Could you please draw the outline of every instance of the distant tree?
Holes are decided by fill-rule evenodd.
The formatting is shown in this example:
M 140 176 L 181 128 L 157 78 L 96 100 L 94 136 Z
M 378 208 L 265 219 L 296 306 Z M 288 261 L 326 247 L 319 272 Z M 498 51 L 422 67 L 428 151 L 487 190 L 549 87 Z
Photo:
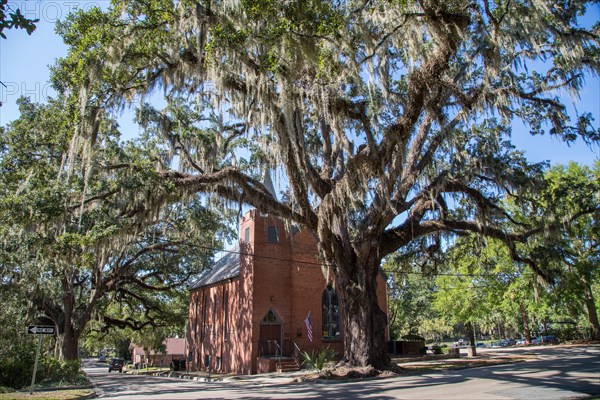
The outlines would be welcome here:
M 41 315 L 49 319 L 58 327 L 60 356 L 66 360 L 77 359 L 79 341 L 90 319 L 101 320 L 104 325 L 136 329 L 161 324 L 171 299 L 191 277 L 200 272 L 209 261 L 212 253 L 207 244 L 219 245 L 219 232 L 223 232 L 222 217 L 204 207 L 200 198 L 180 202 L 152 171 L 149 165 L 157 160 L 133 143 L 120 145 L 115 123 L 107 120 L 102 122 L 97 145 L 92 155 L 93 165 L 86 171 L 66 170 L 69 136 L 73 131 L 73 125 L 62 102 L 53 100 L 47 105 L 35 105 L 26 100 L 20 100 L 21 117 L 0 131 L 0 230 L 3 239 L 0 243 L 1 284 L 28 304 L 30 321 Z M 171 206 L 145 219 L 145 224 L 138 220 L 146 205 L 143 193 L 145 187 L 154 190 L 161 186 L 164 196 L 172 196 Z M 111 302 L 135 309 L 135 312 L 117 316 L 103 313 Z M 133 158 L 143 173 L 119 167 Z M 107 175 L 96 171 L 111 171 Z
M 492 273 L 494 267 L 484 255 L 481 242 L 474 236 L 459 239 L 445 254 L 444 261 L 447 267 L 441 275 L 437 277 L 436 282 L 437 289 L 433 299 L 433 305 L 438 312 L 443 315 L 456 325 L 462 325 L 470 342 L 470 349 L 472 355 L 476 355 L 476 330 L 475 325 L 483 321 L 493 310 L 493 303 L 489 302 L 487 275 Z
M 156 366 L 156 356 L 166 352 L 165 340 L 169 337 L 170 332 L 169 332 L 163 328 L 161 329 L 154 328 L 150 329 L 146 329 L 141 331 L 136 331 L 133 336 L 133 343 L 138 346 L 142 347 L 144 351 L 146 360 L 148 366 Z
M 587 74 L 599 73 L 598 27 L 581 27 L 580 19 L 590 4 L 586 1 L 376 1 L 306 1 L 242 0 L 234 2 L 154 0 L 116 1 L 107 13 L 97 9 L 75 15 L 59 27 L 70 53 L 53 70 L 58 87 L 81 105 L 82 116 L 74 143 L 94 143 L 102 114 L 120 111 L 139 95 L 147 97 L 163 89 L 168 105 L 162 110 L 144 105 L 139 121 L 152 134 L 157 148 L 171 148 L 171 156 L 156 172 L 182 194 L 213 193 L 228 202 L 251 204 L 264 212 L 283 217 L 311 231 L 318 240 L 324 264 L 338 289 L 344 308 L 344 358 L 350 365 L 389 367 L 385 337 L 387 320 L 376 299 L 376 280 L 382 258 L 419 242 L 431 250 L 444 248 L 444 238 L 458 234 L 475 233 L 504 241 L 515 259 L 527 262 L 541 277 L 552 278 L 542 266 L 519 254 L 518 243 L 542 231 L 536 227 L 523 228 L 501 207 L 503 198 L 533 191 L 532 178 L 540 176 L 542 166 L 529 164 L 510 144 L 510 126 L 515 119 L 523 120 L 533 134 L 550 133 L 570 142 L 580 137 L 591 143 L 600 137 L 588 112 L 571 121 L 557 91 L 580 92 Z M 286 202 L 273 198 L 258 177 L 266 164 L 278 170 L 289 191 Z M 159 207 L 156 193 L 148 197 L 146 209 Z
M 431 304 L 434 293 L 434 283 L 432 279 L 409 273 L 407 274 L 395 274 L 392 282 L 389 288 L 389 302 L 390 332 L 394 338 L 398 339 L 403 335 L 414 333 L 418 333 L 425 337 L 425 333 L 420 329 L 426 321 L 437 318 L 437 313 L 432 309 Z
M 545 174 L 545 185 L 536 207 L 522 211 L 528 223 L 546 225 L 545 235 L 530 244 L 531 257 L 535 257 L 553 268 L 557 277 L 554 287 L 555 296 L 554 300 L 557 305 L 563 304 L 563 308 L 572 310 L 571 314 L 576 318 L 581 312 L 586 313 L 590 337 L 595 340 L 600 340 L 600 325 L 598 317 L 598 300 L 592 288 L 600 282 L 600 216 L 600 160 L 592 166 L 583 166 L 573 162 L 566 166 L 556 165 Z
M 511 337 L 506 333 L 508 328 L 516 334 L 519 324 L 528 327 L 530 323 L 527 310 L 535 308 L 534 293 L 537 288 L 531 284 L 537 280 L 532 271 L 525 265 L 517 263 L 513 260 L 508 249 L 501 241 L 470 236 L 458 239 L 447 251 L 443 259 L 444 271 L 436 280 L 436 291 L 433 297 L 433 304 L 437 310 L 466 331 L 472 346 L 471 350 L 475 355 L 476 334 L 478 329 L 497 330 L 500 337 Z
M 398 339 L 405 334 L 419 334 L 427 338 L 433 336 L 438 338 L 451 331 L 452 327 L 445 324 L 440 314 L 433 306 L 433 302 L 437 288 L 435 281 L 437 274 L 440 270 L 430 264 L 430 260 L 419 253 L 407 254 L 398 254 L 387 258 L 382 267 L 387 276 L 388 294 L 388 314 L 390 329 L 390 335 L 392 339 Z

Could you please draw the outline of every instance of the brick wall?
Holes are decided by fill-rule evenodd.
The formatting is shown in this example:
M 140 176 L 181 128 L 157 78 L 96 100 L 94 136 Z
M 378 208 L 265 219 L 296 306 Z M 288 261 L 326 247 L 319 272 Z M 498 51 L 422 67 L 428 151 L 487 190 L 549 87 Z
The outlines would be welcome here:
M 192 292 L 190 298 L 190 309 L 188 327 L 188 348 L 192 355 L 191 370 L 206 369 L 206 356 L 210 356 L 210 364 L 211 370 L 229 371 L 241 374 L 251 373 L 251 360 L 248 351 L 248 344 L 251 340 L 250 333 L 251 312 L 250 307 L 251 298 L 243 294 L 244 285 L 239 278 L 236 278 L 210 286 L 197 289 Z
M 221 357 L 221 370 L 241 374 L 256 373 L 260 347 L 261 321 L 271 309 L 281 322 L 281 339 L 286 342 L 295 341 L 302 351 L 317 350 L 326 346 L 332 347 L 339 355 L 343 354 L 342 336 L 337 340 L 324 340 L 322 332 L 322 298 L 324 290 L 331 279 L 326 279 L 317 256 L 316 240 L 309 232 L 292 230 L 279 219 L 260 214 L 257 210 L 251 210 L 241 219 L 240 228 L 241 269 L 239 277 L 207 287 L 197 289 L 191 292 L 190 305 L 188 343 L 194 358 L 192 369 L 204 367 L 204 356 L 210 354 L 212 358 L 212 367 L 216 368 L 216 357 Z M 380 307 L 387 311 L 386 286 L 381 275 L 378 280 L 378 294 Z M 311 311 L 313 342 L 308 341 L 304 320 Z M 229 308 L 227 312 L 230 329 L 228 336 L 224 329 L 225 313 L 225 291 L 227 291 Z M 268 242 L 269 226 L 277 228 L 279 243 Z M 250 228 L 248 243 L 245 243 L 246 228 Z

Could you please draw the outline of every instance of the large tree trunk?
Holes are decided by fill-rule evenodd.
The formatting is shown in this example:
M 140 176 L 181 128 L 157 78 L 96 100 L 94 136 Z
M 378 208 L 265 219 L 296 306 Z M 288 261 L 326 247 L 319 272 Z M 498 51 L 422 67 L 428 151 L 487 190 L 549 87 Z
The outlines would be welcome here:
M 73 325 L 72 317 L 73 313 L 70 307 L 65 307 L 64 313 L 61 314 L 59 320 L 55 322 L 58 327 L 59 343 L 60 349 L 59 360 L 63 361 L 76 360 L 79 358 L 79 354 L 78 350 L 81 331 L 77 330 Z
M 59 330 L 61 345 L 61 353 L 59 358 L 61 361 L 78 360 L 79 356 L 78 348 L 79 344 L 79 340 L 82 330 L 76 328 L 76 323 L 83 327 L 88 322 L 85 314 L 80 321 L 75 321 L 76 316 L 75 309 L 75 301 L 72 274 L 65 274 L 62 280 L 63 292 L 64 290 L 62 305 L 62 313 L 59 313 L 59 318 L 56 322 Z M 60 310 L 60 307 L 55 308 Z
M 101 295 L 96 293 L 85 308 L 75 309 L 75 299 L 72 288 L 68 285 L 69 281 L 64 278 L 63 283 L 65 290 L 61 303 L 54 303 L 52 299 L 48 300 L 43 298 L 38 299 L 40 310 L 44 312 L 54 323 L 58 330 L 57 344 L 58 348 L 58 357 L 61 361 L 76 360 L 79 358 L 79 342 L 84 328 L 90 320 L 92 311 L 98 299 Z
M 595 301 L 589 280 L 584 278 L 582 279 L 583 287 L 584 300 L 587 311 L 589 323 L 590 323 L 590 340 L 600 340 L 600 323 L 598 317 L 598 313 L 595 305 Z
M 342 314 L 344 338 L 344 361 L 353 366 L 371 366 L 377 369 L 390 369 L 390 359 L 388 354 L 385 334 L 387 327 L 387 315 L 379 306 L 377 296 L 377 278 L 380 264 L 375 260 L 369 266 L 355 265 L 346 265 L 342 268 L 335 268 L 336 283 L 342 302 Z
M 524 332 L 524 336 L 526 344 L 531 344 L 531 332 L 529 326 L 529 322 L 527 314 L 524 305 L 520 302 L 519 307 L 519 308 L 523 325 Z
M 66 329 L 61 338 L 61 353 L 59 358 L 63 361 L 77 360 L 79 357 L 78 346 L 79 348 L 79 337 L 74 333 L 72 328 L 70 329 Z
M 327 223 L 325 218 L 321 218 L 317 234 L 319 245 L 325 259 L 331 266 L 335 280 L 334 284 L 339 293 L 341 302 L 341 328 L 343 333 L 344 347 L 343 361 L 350 366 L 361 367 L 370 367 L 381 370 L 394 370 L 397 366 L 392 365 L 387 350 L 386 334 L 388 326 L 387 311 L 380 308 L 377 296 L 377 279 L 380 273 L 381 258 L 378 246 L 382 238 L 365 232 L 357 237 L 352 238 L 347 228 L 349 223 L 338 215 Z
M 476 343 L 475 330 L 472 322 L 466 322 L 467 333 L 470 343 L 470 344 L 467 349 L 468 357 L 472 357 L 477 355 L 476 348 Z

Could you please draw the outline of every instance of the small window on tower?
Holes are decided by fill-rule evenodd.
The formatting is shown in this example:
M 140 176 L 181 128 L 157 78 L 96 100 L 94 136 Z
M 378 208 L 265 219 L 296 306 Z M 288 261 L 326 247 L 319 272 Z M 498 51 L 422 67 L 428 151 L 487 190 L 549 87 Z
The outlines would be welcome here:
M 273 226 L 268 226 L 267 237 L 267 241 L 270 243 L 279 243 L 279 240 L 277 227 Z
M 247 227 L 244 232 L 244 243 L 249 243 L 250 241 L 250 229 L 251 228 Z

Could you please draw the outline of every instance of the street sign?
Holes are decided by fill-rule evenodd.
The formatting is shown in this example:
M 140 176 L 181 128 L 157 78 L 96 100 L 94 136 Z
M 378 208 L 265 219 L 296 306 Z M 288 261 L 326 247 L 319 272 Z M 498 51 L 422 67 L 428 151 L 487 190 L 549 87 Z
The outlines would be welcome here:
M 28 334 L 32 334 L 41 335 L 37 337 L 39 338 L 37 348 L 32 377 L 30 388 L 30 394 L 32 394 L 37 370 L 40 351 L 41 347 L 42 339 L 42 335 L 55 335 L 55 326 L 51 325 L 50 326 L 46 325 L 39 326 L 37 325 L 29 325 L 27 331 Z
M 35 326 L 28 326 L 27 334 L 37 334 L 54 335 L 55 333 L 55 326 L 39 326 L 33 325 Z

